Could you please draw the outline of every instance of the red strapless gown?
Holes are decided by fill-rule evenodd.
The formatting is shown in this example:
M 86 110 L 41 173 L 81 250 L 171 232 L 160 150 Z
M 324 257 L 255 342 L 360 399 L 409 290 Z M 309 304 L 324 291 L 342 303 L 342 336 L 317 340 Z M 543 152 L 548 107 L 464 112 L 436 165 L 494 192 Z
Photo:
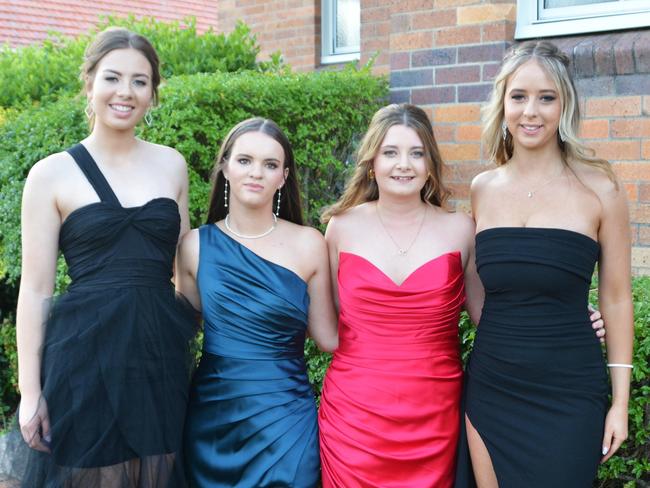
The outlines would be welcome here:
M 339 257 L 338 285 L 340 304 L 339 328 L 340 344 L 325 378 L 319 414 L 320 439 L 323 487 L 352 488 L 362 487 L 441 488 L 452 486 L 459 424 L 459 407 L 462 377 L 458 332 L 459 313 L 464 300 L 463 268 L 459 251 L 439 256 L 419 267 L 399 286 L 369 261 L 355 254 L 341 253 Z

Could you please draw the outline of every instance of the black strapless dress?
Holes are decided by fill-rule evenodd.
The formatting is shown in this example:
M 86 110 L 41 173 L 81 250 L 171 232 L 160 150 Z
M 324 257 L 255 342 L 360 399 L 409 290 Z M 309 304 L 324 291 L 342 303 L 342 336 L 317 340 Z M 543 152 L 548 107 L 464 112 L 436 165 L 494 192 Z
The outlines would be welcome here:
M 180 218 L 176 201 L 160 197 L 138 207 L 123 208 L 85 147 L 80 144 L 68 150 L 83 171 L 101 200 L 73 211 L 61 226 L 59 244 L 68 265 L 72 282 L 67 292 L 55 301 L 47 324 L 42 359 L 42 386 L 51 421 L 51 455 L 32 451 L 22 486 L 73 487 L 109 486 L 114 487 L 175 487 L 184 485 L 181 454 L 182 434 L 189 388 L 191 358 L 189 346 L 195 327 L 190 309 L 177 300 L 171 280 L 173 260 L 180 228 Z
M 590 281 L 600 250 L 599 243 L 582 234 L 562 229 L 528 228 L 491 228 L 476 235 L 476 263 L 486 294 L 484 309 L 467 369 L 466 414 L 482 438 L 490 454 L 500 488 L 587 488 L 592 486 L 599 462 L 608 397 L 608 381 L 605 363 L 599 341 L 593 332 L 587 310 Z M 456 486 L 462 486 L 460 475 Z

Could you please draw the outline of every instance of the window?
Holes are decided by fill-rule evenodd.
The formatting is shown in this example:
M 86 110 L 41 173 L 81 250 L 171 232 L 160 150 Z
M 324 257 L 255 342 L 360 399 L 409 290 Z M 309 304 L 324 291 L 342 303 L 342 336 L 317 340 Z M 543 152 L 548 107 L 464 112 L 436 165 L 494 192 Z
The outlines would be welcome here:
M 322 0 L 322 48 L 321 61 L 324 64 L 344 62 L 360 59 L 360 0 Z
M 517 23 L 515 35 L 516 40 L 537 37 L 545 37 L 634 28 L 650 26 L 650 0 L 517 0 Z

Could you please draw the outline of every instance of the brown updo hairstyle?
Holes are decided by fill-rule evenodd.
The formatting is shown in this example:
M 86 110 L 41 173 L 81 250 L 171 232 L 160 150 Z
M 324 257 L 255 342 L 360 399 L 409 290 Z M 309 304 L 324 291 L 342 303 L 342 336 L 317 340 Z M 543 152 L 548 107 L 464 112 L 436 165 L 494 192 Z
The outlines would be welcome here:
M 403 103 L 404 104 L 392 104 L 379 109 L 374 115 L 357 151 L 356 164 L 354 172 L 347 183 L 343 194 L 336 203 L 324 209 L 321 218 L 322 223 L 326 223 L 333 217 L 357 205 L 367 202 L 377 200 L 379 196 L 379 190 L 375 179 L 370 177 L 370 170 L 389 129 L 394 126 L 401 125 L 411 128 L 416 132 L 423 145 L 429 176 L 420 192 L 421 200 L 439 207 L 443 206 L 449 195 L 449 191 L 444 186 L 442 182 L 442 172 L 443 162 L 434 135 L 432 126 L 426 113 L 415 105 Z
M 251 132 L 260 132 L 270 137 L 280 144 L 284 153 L 284 162 L 283 169 L 289 170 L 285 183 L 282 188 L 279 217 L 299 225 L 303 225 L 302 211 L 295 159 L 291 145 L 287 137 L 276 123 L 270 119 L 258 118 L 250 118 L 239 123 L 230 130 L 222 144 L 215 162 L 212 178 L 212 186 L 207 219 L 208 224 L 224 219 L 229 212 L 225 204 L 224 194 L 226 178 L 222 172 L 229 159 L 235 142 L 243 134 Z
M 87 93 L 94 77 L 97 66 L 106 55 L 115 50 L 122 49 L 134 49 L 140 52 L 148 61 L 151 67 L 152 73 L 151 83 L 153 104 L 158 104 L 158 88 L 161 82 L 160 67 L 160 62 L 157 54 L 151 43 L 143 36 L 124 28 L 116 27 L 109 27 L 97 35 L 93 41 L 86 49 L 80 77 L 84 85 L 84 93 Z M 90 118 L 90 124 L 92 128 L 94 120 L 94 113 Z

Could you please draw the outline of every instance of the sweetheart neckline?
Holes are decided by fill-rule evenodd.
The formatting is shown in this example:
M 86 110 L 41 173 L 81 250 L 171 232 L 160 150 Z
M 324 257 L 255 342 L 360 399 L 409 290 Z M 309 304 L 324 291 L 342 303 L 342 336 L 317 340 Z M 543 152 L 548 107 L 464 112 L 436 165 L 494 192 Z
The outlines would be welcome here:
M 369 264 L 375 269 L 397 288 L 401 288 L 411 277 L 426 266 L 441 259 L 446 256 L 455 256 L 461 259 L 461 252 L 457 250 L 443 253 L 431 259 L 420 265 L 410 272 L 403 281 L 399 284 L 378 266 L 368 259 L 358 254 L 341 250 L 338 255 L 346 255 L 355 257 Z

